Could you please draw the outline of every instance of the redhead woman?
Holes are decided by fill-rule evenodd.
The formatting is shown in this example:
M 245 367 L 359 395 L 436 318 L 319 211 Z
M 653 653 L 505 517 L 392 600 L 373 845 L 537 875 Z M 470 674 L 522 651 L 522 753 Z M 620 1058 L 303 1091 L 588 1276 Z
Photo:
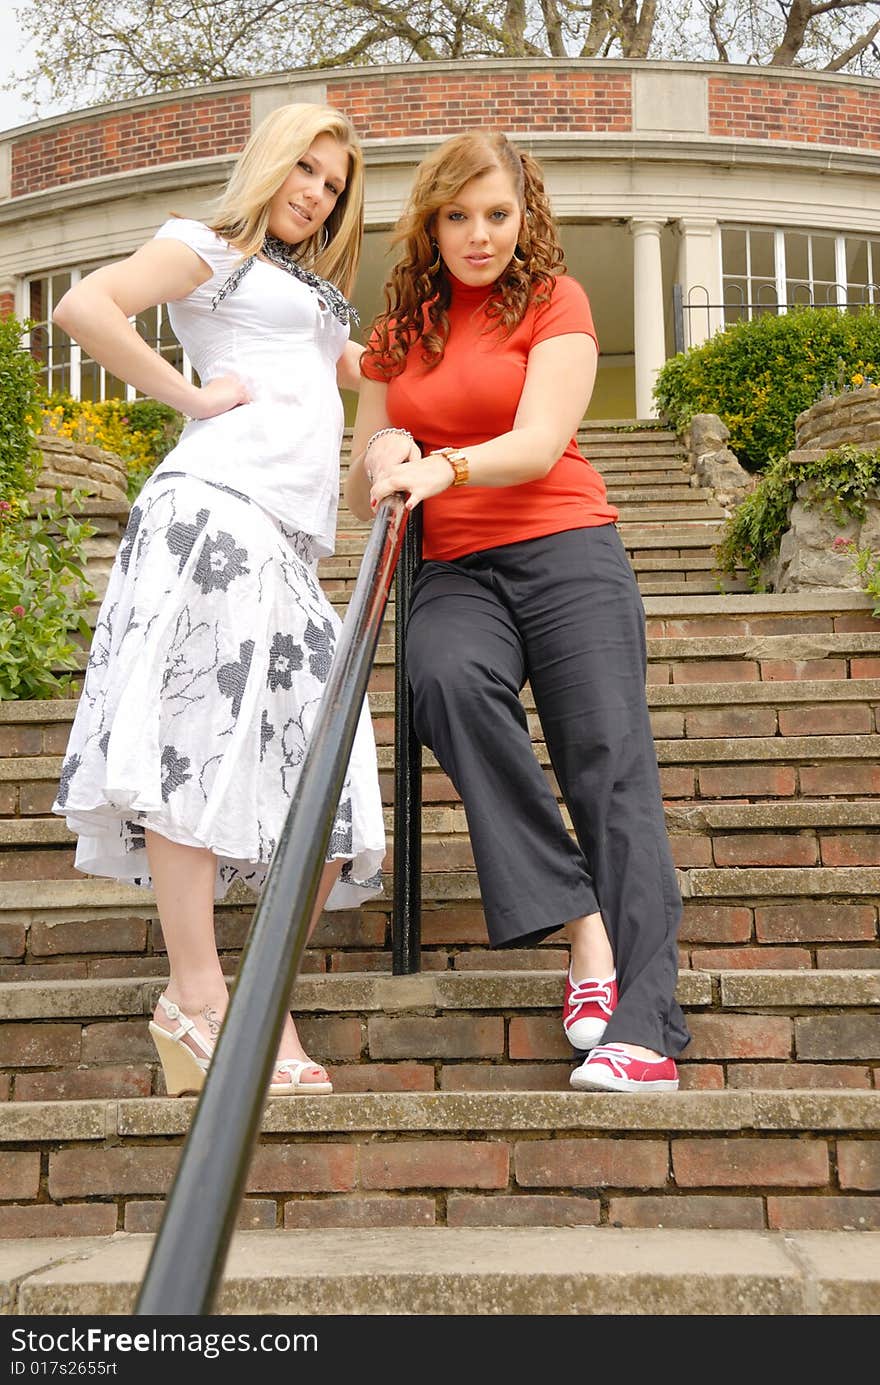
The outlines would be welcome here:
M 588 301 L 581 287 L 564 273 L 563 257 L 537 163 L 499 134 L 473 132 L 450 139 L 422 162 L 396 239 L 401 251 L 386 288 L 386 304 L 361 363 L 362 386 L 347 495 L 351 508 L 365 519 L 388 494 L 406 492 L 408 506 L 423 505 L 424 562 L 416 580 L 408 629 L 408 665 L 418 734 L 453 781 L 464 803 L 492 946 L 532 945 L 566 926 L 572 947 L 562 1023 L 571 1045 L 587 1055 L 570 1079 L 579 1090 L 670 1091 L 679 1087 L 675 1058 L 689 1038 L 675 995 L 680 897 L 667 839 L 645 692 L 646 657 L 643 607 L 601 478 L 578 451 L 575 435 L 590 398 L 599 354 Z M 529 681 L 555 774 L 576 831 L 572 841 L 535 753 L 519 694 Z
M 359 347 L 349 341 L 350 293 L 359 260 L 363 220 L 363 157 L 348 119 L 330 108 L 296 103 L 270 113 L 248 142 L 212 215 L 204 222 L 173 217 L 132 257 L 92 273 L 61 300 L 54 318 L 98 361 L 135 387 L 190 416 L 178 444 L 149 479 L 134 505 L 101 610 L 55 806 L 78 836 L 76 865 L 85 872 L 154 887 L 171 973 L 150 1025 L 171 1095 L 201 1089 L 228 999 L 214 934 L 214 904 L 239 877 L 254 888 L 262 884 L 292 797 L 329 670 L 339 623 L 317 580 L 317 560 L 334 549 L 343 411 L 338 387 L 359 388 Z M 379 890 L 384 833 L 371 724 L 363 710 L 315 908 L 350 907 Z M 270 1091 L 281 1095 L 332 1091 L 327 1072 L 307 1055 L 288 1016 Z M 128 319 L 157 303 L 168 303 L 171 323 L 201 382 L 190 383 L 131 329 Z

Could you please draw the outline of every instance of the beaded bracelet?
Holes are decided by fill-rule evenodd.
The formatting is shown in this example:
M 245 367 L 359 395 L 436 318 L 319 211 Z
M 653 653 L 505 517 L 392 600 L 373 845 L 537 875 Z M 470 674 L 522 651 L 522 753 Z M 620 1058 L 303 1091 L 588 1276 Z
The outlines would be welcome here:
M 413 436 L 409 430 L 397 427 L 390 426 L 381 429 L 374 433 L 369 439 L 366 445 L 364 455 L 365 458 L 372 444 L 382 436 L 393 434 L 399 434 L 408 437 L 412 442 Z
M 409 430 L 397 427 L 389 426 L 377 431 L 370 437 L 365 447 L 362 460 L 369 481 L 372 485 L 373 479 L 373 474 L 366 465 L 366 461 L 370 448 L 375 441 L 384 435 L 399 434 L 407 437 L 413 442 L 413 436 Z

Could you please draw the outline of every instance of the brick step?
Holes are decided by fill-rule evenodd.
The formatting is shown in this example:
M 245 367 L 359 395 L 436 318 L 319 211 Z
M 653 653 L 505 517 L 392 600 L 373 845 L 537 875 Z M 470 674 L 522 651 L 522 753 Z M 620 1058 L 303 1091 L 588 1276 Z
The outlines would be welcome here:
M 243 1225 L 255 1228 L 334 1226 L 348 1230 L 370 1226 L 546 1225 L 561 1221 L 665 1228 L 668 1212 L 678 1226 L 756 1230 L 879 1229 L 878 1169 L 880 1093 L 872 1091 L 732 1091 L 619 1096 L 563 1092 L 410 1092 L 271 1099 L 264 1113 L 261 1134 L 247 1178 Z M 143 1099 L 5 1103 L 0 1110 L 7 1202 L 0 1207 L 0 1232 L 7 1237 L 135 1232 L 155 1229 L 192 1115 L 193 1100 Z M 563 1208 L 556 1199 L 576 1200 Z
M 305 1047 L 329 1063 L 338 1092 L 441 1090 L 567 1090 L 572 1064 L 579 1061 L 560 1030 L 563 971 L 429 972 L 413 977 L 344 974 L 300 976 L 291 999 Z M 679 973 L 678 997 L 687 1014 L 693 1039 L 679 1065 L 686 1089 L 872 1089 L 880 1083 L 880 971 L 777 971 Z M 0 985 L 0 1029 L 3 1039 L 0 1079 L 4 1098 L 15 1102 L 161 1095 L 163 1078 L 146 1027 L 165 979 L 42 980 L 33 977 Z
M 675 504 L 681 508 L 683 519 L 688 520 L 691 514 L 690 507 L 699 504 L 714 505 L 713 492 L 683 483 L 679 485 L 666 484 L 662 485 L 633 485 L 627 482 L 618 486 L 609 486 L 608 497 L 611 503 L 622 509 L 629 506 L 664 504 Z
M 859 844 L 849 838 L 861 832 L 863 846 L 871 848 L 871 860 L 828 860 L 824 864 L 880 864 L 880 838 L 880 834 L 868 830 L 880 827 L 880 802 L 876 800 L 799 800 L 793 802 L 666 804 L 666 828 L 674 835 L 700 836 L 734 841 L 734 833 L 762 834 L 772 850 L 771 837 L 783 833 L 796 834 L 797 842 L 816 843 L 828 850 L 828 843 L 838 841 L 842 853 L 846 842 L 853 853 Z M 69 844 L 77 840 L 61 817 L 35 817 L 0 820 L 0 848 L 35 848 Z M 424 838 L 467 834 L 467 827 L 463 809 L 458 802 L 446 806 L 428 805 L 421 810 Z M 390 831 L 393 821 L 392 807 L 384 808 L 386 828 Z M 762 864 L 753 860 L 715 864 Z M 779 837 L 780 843 L 792 841 L 791 835 Z M 561 805 L 562 814 L 570 828 L 565 807 Z M 819 864 L 813 860 L 787 864 Z
M 641 498 L 657 487 L 672 487 L 677 496 L 687 489 L 695 488 L 693 476 L 682 466 L 676 466 L 671 460 L 666 469 L 658 469 L 646 471 L 641 469 L 627 469 L 623 466 L 603 467 L 603 473 L 609 490 L 632 489 L 637 491 Z M 709 489 L 708 495 L 715 494 Z
M 658 549 L 671 556 L 690 549 L 707 550 L 714 558 L 714 549 L 722 537 L 724 526 L 717 522 L 705 522 L 698 524 L 685 525 L 668 523 L 661 526 L 636 523 L 619 523 L 618 527 L 625 548 L 631 560 L 642 553 Z
M 677 440 L 664 439 L 654 440 L 642 439 L 602 439 L 590 434 L 578 431 L 577 438 L 579 448 L 590 462 L 600 469 L 604 461 L 611 459 L 624 459 L 634 466 L 639 466 L 643 461 L 647 463 L 658 458 L 665 460 L 675 459 L 684 461 L 686 454 Z
M 679 517 L 673 512 L 676 506 L 682 511 L 680 517 L 685 523 L 692 518 L 721 518 L 726 513 L 714 500 L 714 493 L 708 489 L 691 485 L 685 475 L 680 478 L 673 475 L 672 480 L 656 481 L 652 478 L 634 485 L 628 478 L 608 484 L 608 500 L 620 509 L 621 518 L 624 523 L 630 511 L 637 520 L 643 512 L 646 519 L 652 518 L 654 510 L 661 510 L 660 518 L 668 517 L 674 520 Z M 337 535 L 362 535 L 365 541 L 372 524 L 364 521 L 343 506 L 339 510 L 337 518 Z
M 880 866 L 880 799 L 856 803 L 840 801 L 748 804 L 666 805 L 666 818 L 674 861 L 678 867 L 839 867 Z M 0 821 L 0 881 L 37 881 L 81 878 L 74 867 L 74 838 L 62 819 L 37 817 Z M 424 808 L 422 816 L 422 870 L 475 869 L 463 807 L 458 803 Z M 388 850 L 384 869 L 390 874 L 394 859 L 393 808 L 385 807 Z M 563 805 L 561 816 L 571 830 L 570 815 Z
M 727 513 L 711 496 L 711 492 L 702 494 L 694 488 L 682 487 L 680 496 L 677 491 L 663 499 L 629 492 L 625 497 L 610 495 L 610 499 L 617 507 L 619 516 L 618 523 L 626 541 L 625 525 L 658 523 L 685 524 L 710 522 L 723 520 Z M 337 551 L 354 551 L 352 545 L 357 542 L 364 546 L 371 527 L 346 510 L 341 510 L 337 522 Z M 110 549 L 111 558 L 115 550 Z
M 749 582 L 745 575 L 732 578 L 725 575 L 721 580 L 716 575 L 709 573 L 702 574 L 694 573 L 682 580 L 681 574 L 671 572 L 664 574 L 658 572 L 648 577 L 640 577 L 638 583 L 641 594 L 645 596 L 704 594 L 717 593 L 720 587 L 726 593 L 746 593 L 749 589 Z
M 506 1215 L 507 1226 L 477 1226 L 486 1197 L 478 1192 L 449 1194 L 451 1226 L 432 1225 L 441 1192 L 390 1199 L 381 1193 L 365 1194 L 342 1229 L 303 1228 L 291 1197 L 289 1230 L 238 1231 L 233 1237 L 214 1312 L 223 1315 L 549 1315 L 798 1315 L 876 1315 L 880 1298 L 880 1235 L 867 1231 L 855 1238 L 847 1231 L 764 1231 L 681 1226 L 702 1210 L 722 1220 L 726 1206 L 735 1214 L 737 1199 L 722 1194 L 696 1199 L 685 1193 L 670 1204 L 663 1229 L 587 1224 L 591 1209 L 582 1195 L 568 1193 L 558 1201 L 540 1193 L 528 1196 L 535 1217 Z M 151 1247 L 152 1236 L 119 1232 L 115 1235 L 5 1241 L 0 1254 L 0 1292 L 10 1316 L 92 1316 L 132 1313 Z M 380 1226 L 388 1202 L 402 1205 L 395 1228 Z M 623 1199 L 602 1195 L 595 1221 Z M 242 1224 L 258 1210 L 256 1198 L 246 1200 Z M 638 1198 L 628 1198 L 626 1222 L 634 1222 Z M 496 1222 L 510 1202 L 495 1193 Z M 771 1195 L 774 1215 L 787 1199 Z M 545 1225 L 511 1225 L 515 1221 L 541 1220 Z
M 831 867 L 824 870 L 728 871 L 724 883 L 734 879 L 755 892 L 717 899 L 690 890 L 690 881 L 680 874 L 686 889 L 678 949 L 683 968 L 759 969 L 880 969 L 879 903 L 869 884 L 849 895 L 846 890 L 866 872 Z M 38 883 L 0 882 L 0 979 L 7 981 L 167 975 L 167 961 L 152 892 L 94 877 Z M 568 956 L 561 931 L 536 948 L 490 950 L 474 872 L 430 872 L 422 876 L 422 966 L 424 971 L 529 970 L 566 967 Z M 391 970 L 391 901 L 390 894 L 368 902 L 361 910 L 324 914 L 301 961 L 305 974 Z M 253 915 L 254 896 L 236 885 L 215 909 L 218 948 L 233 973 Z M 815 897 L 810 893 L 819 875 L 827 888 Z
M 646 515 L 637 514 L 632 517 L 622 515 L 618 526 L 624 546 L 630 556 L 642 550 L 661 549 L 671 554 L 681 549 L 697 548 L 712 551 L 721 538 L 724 526 L 716 519 L 694 519 L 688 523 L 671 519 L 649 523 Z M 364 548 L 364 537 L 343 531 L 336 540 L 336 556 L 345 555 L 361 556 Z
M 824 735 L 688 739 L 660 739 L 655 742 L 664 797 L 668 799 L 757 799 L 802 797 L 807 798 L 872 797 L 880 794 L 880 736 L 874 735 Z M 20 757 L 0 760 L 0 791 L 4 816 L 39 816 L 50 812 L 61 770 L 62 756 Z M 423 752 L 425 802 L 451 802 L 458 798 L 430 751 Z M 550 759 L 535 716 L 530 722 L 534 749 L 540 763 L 549 770 Z M 394 765 L 393 746 L 380 744 L 377 749 L 379 769 L 390 774 Z M 385 787 L 386 801 L 390 801 L 390 782 Z
M 644 482 L 653 483 L 658 475 L 668 472 L 677 479 L 683 477 L 689 480 L 693 474 L 690 470 L 688 461 L 680 449 L 671 448 L 667 455 L 656 455 L 645 457 L 638 455 L 634 457 L 610 454 L 598 457 L 593 464 L 602 476 L 616 484 L 620 474 L 632 475 L 638 484 Z
M 656 572 L 667 572 L 674 577 L 680 577 L 692 571 L 700 571 L 716 575 L 716 585 L 709 589 L 717 597 L 722 594 L 717 586 L 717 572 L 711 547 L 707 545 L 678 552 L 663 552 L 658 555 L 650 550 L 629 558 L 637 577 Z M 354 580 L 359 572 L 362 554 L 345 552 L 321 559 L 319 565 L 319 577 L 324 585 L 339 579 Z M 841 592 L 844 598 L 853 594 Z
M 693 593 L 651 595 L 645 592 L 645 578 L 640 581 L 646 616 L 646 633 L 650 639 L 708 636 L 856 633 L 880 635 L 880 622 L 872 616 L 872 601 L 862 592 L 837 592 L 806 595 L 735 593 L 713 591 L 705 594 Z M 351 596 L 353 582 L 342 587 L 331 588 L 326 594 L 342 616 Z M 390 641 L 396 613 L 396 602 L 393 591 L 386 610 L 381 638 L 384 643 Z
M 880 677 L 880 625 L 869 616 L 867 604 L 856 595 L 853 603 L 842 603 L 842 610 L 822 609 L 800 616 L 794 611 L 768 611 L 765 617 L 755 614 L 742 622 L 742 633 L 727 634 L 727 617 L 718 617 L 718 601 L 731 602 L 734 627 L 737 623 L 736 605 L 749 599 L 744 594 L 727 597 L 651 597 L 644 602 L 649 623 L 648 641 L 649 683 L 774 681 L 792 678 L 811 680 Z M 683 615 L 663 622 L 669 631 L 691 611 L 692 617 L 677 635 L 656 635 L 655 602 L 663 603 L 661 610 L 675 603 Z M 393 662 L 393 621 L 389 616 L 383 626 L 375 660 L 377 667 Z M 370 689 L 381 690 L 381 683 L 374 681 Z M 702 621 L 709 627 L 705 634 L 699 627 Z
M 737 684 L 737 699 L 745 683 L 799 680 L 827 681 L 880 678 L 880 631 L 848 631 L 845 627 L 851 623 L 862 623 L 863 613 L 833 619 L 843 630 L 789 635 L 715 636 L 668 639 L 647 639 L 648 683 L 654 685 L 725 682 Z M 390 620 L 383 626 L 369 683 L 370 693 L 386 691 L 394 687 L 394 662 L 393 631 Z M 0 768 L 0 800 L 2 804 L 2 772 Z

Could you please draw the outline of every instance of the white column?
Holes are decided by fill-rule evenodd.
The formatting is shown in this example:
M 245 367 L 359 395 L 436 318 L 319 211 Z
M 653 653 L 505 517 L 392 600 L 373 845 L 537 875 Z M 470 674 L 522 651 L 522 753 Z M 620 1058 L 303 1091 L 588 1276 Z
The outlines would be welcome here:
M 634 338 L 636 413 L 637 418 L 655 417 L 657 411 L 652 395 L 656 374 L 666 360 L 661 250 L 660 241 L 662 222 L 634 220 L 629 223 L 634 240 Z
M 679 218 L 674 226 L 679 237 L 677 265 L 677 282 L 681 285 L 684 309 L 685 346 L 695 346 L 708 339 L 723 323 L 723 311 L 717 305 L 721 303 L 722 281 L 720 258 L 720 236 L 717 222 L 711 219 L 693 218 Z

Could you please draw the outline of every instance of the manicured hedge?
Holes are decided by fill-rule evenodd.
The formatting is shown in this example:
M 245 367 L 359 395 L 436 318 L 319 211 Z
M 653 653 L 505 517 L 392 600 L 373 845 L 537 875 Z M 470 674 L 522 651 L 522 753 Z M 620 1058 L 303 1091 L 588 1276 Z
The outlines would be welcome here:
M 731 432 L 730 446 L 746 469 L 760 471 L 795 446 L 795 419 L 824 394 L 836 394 L 878 379 L 880 368 L 880 313 L 867 308 L 855 313 L 806 308 L 779 315 L 770 312 L 725 328 L 704 344 L 670 358 L 658 375 L 655 394 L 661 413 L 680 432 L 695 413 L 709 412 L 719 415 Z

